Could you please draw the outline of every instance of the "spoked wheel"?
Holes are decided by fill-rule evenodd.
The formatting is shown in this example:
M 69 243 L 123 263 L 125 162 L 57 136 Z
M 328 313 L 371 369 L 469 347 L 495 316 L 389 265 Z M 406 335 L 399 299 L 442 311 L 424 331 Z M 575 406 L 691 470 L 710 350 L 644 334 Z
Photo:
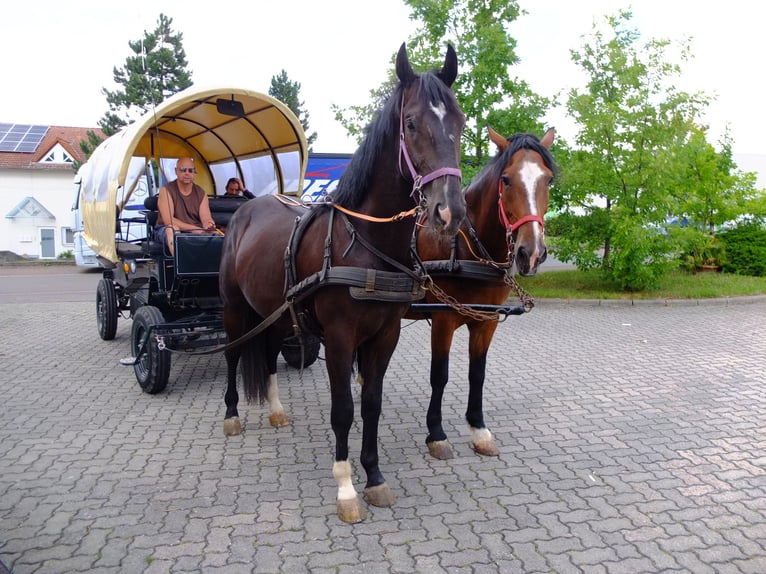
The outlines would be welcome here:
M 131 347 L 132 355 L 137 358 L 134 367 L 135 375 L 143 391 L 150 394 L 157 394 L 166 388 L 169 377 L 171 362 L 171 356 L 168 350 L 159 348 L 157 340 L 151 334 L 142 352 L 140 352 L 144 339 L 153 326 L 164 323 L 164 317 L 157 307 L 146 305 L 138 309 L 133 319 L 131 334 Z
M 110 340 L 114 339 L 117 328 L 118 315 L 119 311 L 116 292 L 113 282 L 109 279 L 103 277 L 99 282 L 97 287 L 96 308 L 98 332 L 102 340 Z
M 304 333 L 299 337 L 292 337 L 285 340 L 282 345 L 281 354 L 288 365 L 294 368 L 306 368 L 315 362 L 318 358 L 321 342 L 319 338 L 312 334 L 308 333 Z M 301 348 L 301 342 L 303 345 L 303 352 Z

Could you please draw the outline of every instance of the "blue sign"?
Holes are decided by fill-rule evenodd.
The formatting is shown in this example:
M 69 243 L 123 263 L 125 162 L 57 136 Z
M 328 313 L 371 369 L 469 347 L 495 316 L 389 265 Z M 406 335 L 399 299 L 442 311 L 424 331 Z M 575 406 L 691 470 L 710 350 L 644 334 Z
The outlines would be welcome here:
M 307 168 L 304 180 L 302 199 L 308 202 L 321 201 L 324 195 L 331 193 L 337 186 L 340 178 L 350 161 L 352 154 L 309 154 Z

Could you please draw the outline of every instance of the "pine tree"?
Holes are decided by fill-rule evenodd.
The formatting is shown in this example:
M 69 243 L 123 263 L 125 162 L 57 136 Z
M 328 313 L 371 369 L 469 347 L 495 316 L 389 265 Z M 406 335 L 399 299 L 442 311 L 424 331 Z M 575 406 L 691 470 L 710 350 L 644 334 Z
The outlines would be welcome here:
M 304 102 L 300 101 L 299 94 L 301 87 L 300 82 L 291 82 L 283 69 L 280 74 L 272 77 L 268 94 L 285 104 L 296 116 L 299 120 L 304 130 L 310 151 L 313 144 L 317 137 L 317 133 L 314 132 L 309 135 L 309 114 L 304 108 Z
M 183 45 L 183 34 L 172 29 L 172 19 L 161 13 L 153 32 L 144 32 L 143 39 L 128 42 L 132 55 L 127 57 L 122 68 L 113 67 L 113 80 L 120 88 L 113 90 L 102 88 L 102 92 L 106 98 L 109 109 L 98 122 L 105 135 L 110 136 L 151 110 L 155 106 L 172 95 L 193 85 L 191 71 L 187 70 L 188 63 Z M 82 140 L 79 145 L 88 158 L 102 140 L 95 132 L 88 131 L 88 141 Z M 80 165 L 74 165 L 76 171 Z

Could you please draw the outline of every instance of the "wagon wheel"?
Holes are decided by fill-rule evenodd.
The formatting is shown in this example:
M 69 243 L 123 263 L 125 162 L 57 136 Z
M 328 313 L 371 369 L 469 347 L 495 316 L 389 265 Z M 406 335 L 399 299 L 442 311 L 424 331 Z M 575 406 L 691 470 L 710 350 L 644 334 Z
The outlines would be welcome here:
M 164 323 L 164 317 L 157 307 L 146 305 L 139 308 L 133 319 L 131 334 L 131 347 L 132 355 L 137 358 L 134 367 L 135 375 L 143 391 L 150 394 L 155 394 L 164 390 L 168 382 L 171 364 L 170 351 L 159 348 L 157 340 L 151 335 L 142 353 L 138 354 L 146 334 L 156 325 Z
M 319 338 L 309 333 L 304 333 L 299 337 L 292 337 L 285 340 L 282 345 L 281 354 L 288 365 L 294 368 L 306 368 L 315 362 L 318 357 L 321 343 Z M 301 341 L 303 344 L 303 355 L 301 351 Z M 300 363 L 303 358 L 303 364 Z
M 97 287 L 96 308 L 98 332 L 102 340 L 110 340 L 114 339 L 117 328 L 118 315 L 119 311 L 116 291 L 112 280 L 103 277 L 99 282 Z

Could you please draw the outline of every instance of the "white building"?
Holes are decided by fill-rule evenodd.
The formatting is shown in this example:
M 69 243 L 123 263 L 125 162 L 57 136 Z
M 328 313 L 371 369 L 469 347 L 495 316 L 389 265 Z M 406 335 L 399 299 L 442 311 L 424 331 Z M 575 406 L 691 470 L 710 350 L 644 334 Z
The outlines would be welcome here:
M 97 128 L 28 125 L 0 123 L 0 222 L 0 253 L 11 252 L 28 258 L 55 259 L 61 254 L 73 249 L 72 217 L 74 160 L 84 161 L 85 157 L 80 148 L 80 140 L 87 140 L 87 131 L 94 131 L 103 138 L 101 131 Z

